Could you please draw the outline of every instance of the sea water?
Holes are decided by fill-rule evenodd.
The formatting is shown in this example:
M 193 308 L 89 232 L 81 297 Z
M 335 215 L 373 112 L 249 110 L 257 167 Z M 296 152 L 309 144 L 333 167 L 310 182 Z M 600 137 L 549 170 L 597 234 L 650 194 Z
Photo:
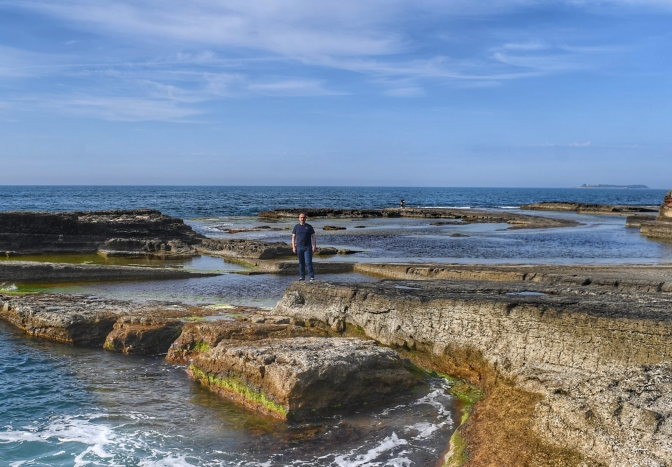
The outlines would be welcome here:
M 445 380 L 434 379 L 405 404 L 302 424 L 281 423 L 257 416 L 206 391 L 186 377 L 185 367 L 154 358 L 121 355 L 98 349 L 75 348 L 29 337 L 0 321 L 0 466 L 275 466 L 286 465 L 345 466 L 432 466 L 441 456 L 454 429 L 457 414 Z M 616 204 L 659 205 L 665 190 L 423 188 L 253 187 L 0 187 L 0 210 L 81 210 L 154 208 L 185 219 L 197 231 L 215 237 L 288 241 L 293 220 L 270 221 L 255 218 L 258 211 L 295 207 L 383 208 L 396 205 L 404 198 L 407 206 L 437 206 L 514 211 L 523 203 L 554 200 Z M 319 244 L 351 249 L 358 253 L 330 259 L 350 261 L 436 261 L 466 263 L 664 264 L 672 262 L 672 245 L 643 238 L 636 229 L 625 229 L 623 216 L 588 216 L 569 213 L 525 213 L 573 219 L 580 223 L 579 227 L 513 231 L 504 224 L 436 224 L 426 219 L 310 220 L 317 229 Z M 169 266 L 225 272 L 221 276 L 183 280 L 30 286 L 37 290 L 91 293 L 115 298 L 272 307 L 295 277 L 271 275 L 242 275 L 246 268 L 215 258 L 204 257 L 171 262 Z M 322 280 L 369 281 L 377 279 L 359 274 L 336 274 L 317 277 Z M 267 224 L 275 229 L 227 234 L 225 227 L 251 228 Z M 63 261 L 105 262 L 97 258 L 59 258 Z M 13 293 L 22 286 L 5 282 L 0 288 Z M 326 224 L 345 226 L 345 231 L 322 231 Z M 156 267 L 156 263 L 136 260 L 140 264 Z

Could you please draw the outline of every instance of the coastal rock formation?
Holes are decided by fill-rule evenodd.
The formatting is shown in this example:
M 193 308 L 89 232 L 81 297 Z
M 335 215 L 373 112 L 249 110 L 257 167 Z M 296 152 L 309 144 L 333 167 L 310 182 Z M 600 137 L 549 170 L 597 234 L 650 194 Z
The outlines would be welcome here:
M 232 258 L 270 259 L 289 256 L 293 256 L 294 254 L 290 245 L 284 242 L 268 242 L 251 240 L 235 239 L 214 239 L 206 238 L 201 241 L 197 248 L 199 253 L 215 256 L 219 256 Z
M 32 283 L 55 282 L 88 282 L 118 280 L 143 280 L 176 279 L 194 277 L 205 277 L 218 275 L 218 273 L 195 271 L 188 271 L 183 269 L 127 266 L 84 264 L 54 263 L 27 261 L 0 261 L 0 282 L 15 282 Z
M 317 319 L 327 324 L 339 320 L 363 329 L 367 336 L 385 344 L 408 350 L 408 356 L 424 365 L 477 382 L 485 387 L 486 396 L 481 405 L 503 393 L 514 393 L 517 397 L 507 399 L 511 411 L 508 415 L 500 409 L 497 427 L 479 438 L 473 434 L 477 424 L 463 428 L 474 453 L 492 451 L 493 440 L 505 432 L 512 436 L 509 459 L 496 465 L 631 465 L 666 466 L 672 461 L 672 403 L 668 390 L 671 380 L 672 344 L 672 297 L 659 293 L 621 293 L 594 287 L 521 283 L 453 281 L 390 281 L 375 283 L 293 283 L 273 312 L 300 319 Z M 538 452 L 550 453 L 555 449 L 559 458 L 545 462 L 536 461 L 533 445 Z
M 401 360 L 395 352 L 387 348 L 377 347 L 374 342 L 351 338 L 322 338 L 306 337 L 300 338 L 246 342 L 235 345 L 222 342 L 215 348 L 196 357 L 189 368 L 188 374 L 212 391 L 253 409 L 277 418 L 297 420 L 313 417 L 336 409 L 346 410 L 369 404 L 379 404 L 407 391 L 418 382 L 403 366 Z
M 582 203 L 558 201 L 551 201 L 549 202 L 541 202 L 521 205 L 520 210 L 556 211 L 575 212 L 585 214 L 598 214 L 621 215 L 627 215 L 635 213 L 655 213 L 657 208 L 649 206 L 629 205 L 613 205 L 589 203 Z
M 672 190 L 666 194 L 660 207 L 656 219 L 649 222 L 641 222 L 640 233 L 650 238 L 653 238 L 667 240 L 672 240 Z
M 128 354 L 151 355 L 162 355 L 167 353 L 169 347 L 182 332 L 183 323 L 181 319 L 156 316 L 134 315 L 136 316 L 123 316 L 116 321 L 111 332 L 105 338 L 104 348 L 111 350 Z
M 222 341 L 231 341 L 231 345 L 240 345 L 234 341 L 253 341 L 272 338 L 283 338 L 321 336 L 327 336 L 326 332 L 317 328 L 306 327 L 303 321 L 295 322 L 290 324 L 288 319 L 273 320 L 270 316 L 243 318 L 248 321 L 234 320 L 198 322 L 191 322 L 185 324 L 179 337 L 170 346 L 166 359 L 173 362 L 186 362 L 202 353 L 214 348 Z
M 346 230 L 346 227 L 342 226 L 339 226 L 325 225 L 322 229 L 326 231 L 331 231 Z
M 388 217 L 397 218 L 401 217 L 418 218 L 428 218 L 432 219 L 441 218 L 459 220 L 463 223 L 504 223 L 509 224 L 511 228 L 550 228 L 576 226 L 577 222 L 569 220 L 548 218 L 507 212 L 470 209 L 436 208 L 387 208 L 379 210 L 354 210 L 322 208 L 318 209 L 294 209 L 266 211 L 258 214 L 259 217 L 282 218 L 296 218 L 300 212 L 306 212 L 309 218 L 375 218 Z
M 16 211 L 0 212 L 0 251 L 4 251 L 8 255 L 56 253 L 93 253 L 101 249 L 109 254 L 113 252 L 167 256 L 175 254 L 180 256 L 193 251 L 192 246 L 204 237 L 196 233 L 180 219 L 165 215 L 156 210 L 139 209 L 78 212 L 42 212 Z
M 198 307 L 170 302 L 155 302 L 137 303 L 129 301 L 101 298 L 89 295 L 77 294 L 0 294 L 0 319 L 4 319 L 35 337 L 39 337 L 79 346 L 104 346 L 109 349 L 127 353 L 149 354 L 151 355 L 165 353 L 168 347 L 181 334 L 174 329 L 182 328 L 181 320 L 188 317 L 218 314 L 218 310 Z
M 627 292 L 649 292 L 672 293 L 672 266 L 594 266 L 504 265 L 467 265 L 431 263 L 427 264 L 415 263 L 356 263 L 353 271 L 383 277 L 410 280 L 458 280 L 541 283 L 556 286 L 578 286 L 594 288 L 603 288 L 610 291 Z
M 101 346 L 112 329 L 119 316 L 125 314 L 131 306 L 128 302 L 117 301 L 113 303 L 93 297 L 80 295 L 41 294 L 39 295 L 0 295 L 0 318 L 13 324 L 34 337 L 39 337 L 79 346 Z

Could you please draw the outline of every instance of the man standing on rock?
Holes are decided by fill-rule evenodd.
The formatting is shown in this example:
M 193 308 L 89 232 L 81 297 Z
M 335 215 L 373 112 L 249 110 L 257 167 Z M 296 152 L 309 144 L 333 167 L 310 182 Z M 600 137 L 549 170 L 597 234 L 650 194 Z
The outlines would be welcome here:
M 314 273 L 312 261 L 312 256 L 316 249 L 316 236 L 314 228 L 309 224 L 306 223 L 306 214 L 302 212 L 299 215 L 299 224 L 296 224 L 292 233 L 292 251 L 298 255 L 299 265 L 300 280 L 305 280 L 305 270 L 307 266 L 310 281 L 314 281 Z

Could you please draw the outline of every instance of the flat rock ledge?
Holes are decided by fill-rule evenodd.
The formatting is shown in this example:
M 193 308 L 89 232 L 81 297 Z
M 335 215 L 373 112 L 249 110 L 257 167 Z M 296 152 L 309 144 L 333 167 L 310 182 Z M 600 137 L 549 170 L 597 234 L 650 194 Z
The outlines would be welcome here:
M 303 320 L 291 320 L 285 317 L 276 318 L 271 316 L 258 315 L 237 320 L 198 322 L 185 323 L 179 336 L 169 347 L 166 359 L 176 363 L 184 363 L 217 346 L 220 342 L 225 341 L 239 345 L 241 341 L 254 341 L 266 339 L 282 339 L 300 337 L 306 337 L 327 336 L 327 332 L 316 327 L 307 326 Z
M 377 283 L 292 283 L 273 313 L 304 320 L 317 319 L 326 324 L 342 321 L 363 331 L 370 338 L 407 352 L 409 358 L 447 373 L 465 377 L 484 386 L 487 397 L 476 407 L 475 420 L 491 399 L 491 415 L 499 416 L 497 424 L 468 424 L 462 429 L 473 450 L 480 458 L 501 448 L 507 455 L 484 465 L 534 465 L 671 466 L 672 462 L 672 318 L 672 297 L 659 293 L 629 293 L 572 285 L 458 281 L 384 281 Z M 565 453 L 542 462 L 530 452 Z M 498 446 L 496 439 L 508 433 Z M 502 413 L 507 403 L 512 411 Z M 479 426 L 486 432 L 478 438 Z M 540 444 L 549 448 L 531 449 Z M 497 400 L 497 394 L 510 394 Z
M 637 213 L 655 213 L 658 209 L 653 206 L 631 205 L 615 205 L 588 203 L 580 203 L 560 201 L 548 201 L 521 205 L 520 210 L 575 212 L 585 214 L 631 215 Z
M 144 255 L 164 257 L 179 257 L 194 255 L 193 245 L 199 242 L 204 237 L 194 231 L 180 219 L 165 215 L 159 211 L 148 209 L 137 210 L 124 210 L 57 212 L 12 211 L 0 212 L 0 251 L 6 252 L 7 256 L 25 254 L 94 253 L 99 251 L 104 254 L 112 256 L 131 256 Z
M 282 209 L 260 212 L 257 217 L 266 218 L 296 218 L 300 212 L 305 212 L 309 218 L 377 218 L 386 217 L 397 218 L 402 217 L 440 219 L 452 219 L 459 220 L 463 223 L 504 223 L 509 224 L 511 228 L 544 228 L 567 227 L 575 226 L 580 223 L 571 220 L 551 218 L 506 212 L 475 209 L 431 208 L 389 208 L 373 210 L 340 209 L 322 208 L 312 208 L 310 209 Z
M 0 264 L 0 282 L 38 283 L 47 282 L 88 282 L 118 280 L 153 280 L 174 279 L 215 276 L 219 273 L 208 272 L 190 271 L 182 269 L 171 268 L 85 264 L 53 263 L 29 261 L 16 261 L 2 260 Z
M 352 338 L 327 338 L 306 337 L 300 338 L 246 342 L 235 345 L 225 342 L 195 358 L 189 367 L 188 374 L 210 390 L 238 403 L 273 417 L 285 420 L 298 420 L 310 418 L 335 411 L 348 410 L 371 404 L 379 404 L 409 391 L 418 381 L 405 369 L 399 356 L 390 349 L 376 346 L 375 342 Z
M 639 224 L 641 234 L 649 238 L 672 241 L 672 190 L 664 196 L 663 202 L 658 211 L 658 215 L 656 218 L 649 221 L 640 221 Z

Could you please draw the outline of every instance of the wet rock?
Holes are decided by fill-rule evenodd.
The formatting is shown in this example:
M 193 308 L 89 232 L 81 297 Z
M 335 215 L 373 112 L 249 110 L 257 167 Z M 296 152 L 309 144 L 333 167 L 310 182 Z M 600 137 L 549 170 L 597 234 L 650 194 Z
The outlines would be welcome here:
M 318 247 L 313 255 L 322 256 L 334 255 L 338 253 L 337 249 L 333 247 L 320 247 L 319 249 Z
M 0 318 L 12 323 L 32 336 L 48 339 L 68 344 L 82 346 L 101 346 L 112 329 L 119 316 L 128 312 L 131 304 L 127 302 L 117 301 L 111 302 L 83 295 L 39 294 L 41 295 L 21 295 L 14 296 L 0 295 Z
M 104 345 L 106 349 L 127 354 L 150 355 L 150 356 L 166 354 L 170 346 L 181 334 L 183 323 L 181 319 L 152 316 L 125 316 L 118 319 L 114 324 L 113 329 L 106 337 Z
M 666 194 L 660 207 L 656 219 L 650 222 L 641 222 L 640 233 L 650 238 L 668 240 L 672 240 L 672 190 Z
M 203 254 L 233 258 L 270 259 L 289 256 L 293 256 L 294 254 L 290 245 L 284 242 L 268 242 L 238 239 L 203 239 L 197 248 L 198 252 Z
M 306 320 L 315 319 L 327 324 L 342 320 L 361 329 L 373 339 L 440 362 L 445 371 L 476 380 L 483 378 L 503 379 L 532 394 L 536 405 L 530 420 L 537 437 L 605 465 L 663 465 L 672 458 L 672 445 L 668 431 L 672 425 L 672 403 L 667 396 L 672 375 L 669 365 L 672 360 L 672 298 L 659 292 L 629 293 L 599 287 L 553 284 L 457 281 L 382 281 L 378 283 L 292 283 L 273 312 Z
M 304 210 L 298 209 L 266 211 L 258 214 L 259 217 L 282 218 L 293 218 L 298 216 L 299 212 L 306 212 L 309 218 L 377 218 L 386 217 L 397 218 L 401 217 L 424 218 L 445 218 L 459 220 L 463 223 L 507 223 L 513 228 L 547 228 L 577 226 L 578 222 L 562 219 L 555 219 L 521 214 L 496 211 L 443 208 L 387 208 L 380 210 L 356 210 L 322 208 Z
M 374 342 L 348 338 L 296 338 L 290 339 L 248 342 L 233 346 L 222 342 L 215 348 L 195 358 L 189 368 L 188 374 L 212 391 L 252 409 L 277 418 L 295 420 L 309 418 L 336 410 L 348 410 L 365 405 L 385 403 L 393 397 L 405 393 L 417 382 L 403 366 L 400 358 L 390 349 L 376 346 Z
M 656 208 L 650 206 L 632 205 L 612 205 L 589 203 L 581 203 L 556 201 L 550 202 L 543 202 L 521 205 L 520 210 L 527 210 L 556 211 L 575 212 L 585 214 L 597 214 L 624 215 L 636 213 L 651 213 L 656 212 Z
M 322 229 L 326 231 L 333 231 L 342 230 L 346 230 L 346 227 L 342 226 L 325 225 Z
M 145 280 L 176 279 L 194 277 L 205 277 L 218 275 L 218 273 L 195 271 L 188 271 L 183 269 L 108 265 L 84 264 L 52 263 L 28 261 L 0 261 L 0 281 L 31 283 L 58 282 L 86 282 L 120 280 Z
M 284 320 L 276 319 L 267 315 L 254 315 L 243 319 L 247 321 L 235 320 L 199 322 L 190 322 L 185 324 L 179 337 L 170 346 L 166 359 L 173 362 L 186 362 L 202 353 L 214 348 L 222 341 L 229 341 L 229 345 L 239 345 L 234 341 L 253 341 L 272 338 L 283 338 L 321 336 L 326 336 L 326 332 L 318 328 L 306 327 L 304 321 L 300 320 L 299 323 L 283 316 Z
M 182 250 L 179 254 L 191 249 L 203 236 L 196 233 L 180 219 L 165 215 L 156 210 L 139 209 L 79 212 L 42 212 L 16 211 L 0 212 L 0 251 L 6 251 L 13 254 L 76 253 L 93 253 L 110 241 L 106 250 L 113 251 L 130 251 L 130 248 L 140 248 L 136 251 L 148 254 L 170 255 L 173 249 Z

